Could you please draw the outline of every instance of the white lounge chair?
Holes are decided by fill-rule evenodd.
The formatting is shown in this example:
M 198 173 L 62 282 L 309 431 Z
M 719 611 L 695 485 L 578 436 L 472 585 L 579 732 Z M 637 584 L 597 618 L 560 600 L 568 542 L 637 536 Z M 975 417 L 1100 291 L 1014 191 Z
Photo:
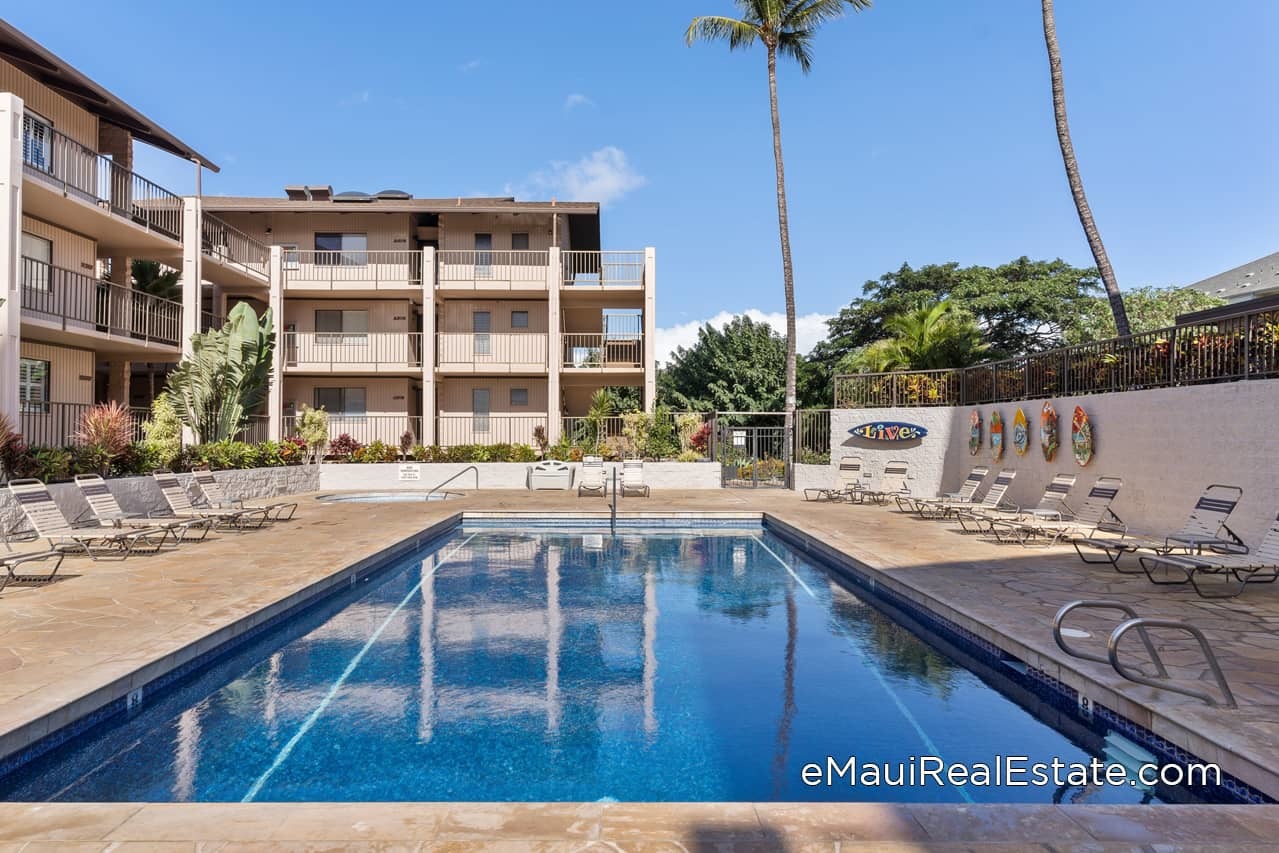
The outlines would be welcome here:
M 586 456 L 582 461 L 578 484 L 578 495 L 585 493 L 597 494 L 602 496 L 607 494 L 607 486 L 604 476 L 602 456 Z
M 982 505 L 957 509 L 954 515 L 966 532 L 991 532 L 993 522 L 999 520 L 1016 520 L 1030 518 L 1058 519 L 1062 517 L 1062 508 L 1078 477 L 1074 474 L 1057 474 L 1047 486 L 1038 504 L 1032 508 L 1008 507 L 989 507 Z
M 1000 471 L 995 480 L 982 499 L 974 508 L 991 512 L 1002 510 L 1012 510 L 1012 506 L 1005 503 L 1006 494 L 1016 476 L 1017 471 L 1013 469 L 1005 469 Z M 948 516 L 956 516 L 970 508 L 956 505 L 944 505 L 938 514 L 924 516 L 933 519 L 944 518 Z M 961 519 L 961 526 L 966 531 L 970 530 Z M 972 532 L 978 532 L 975 528 Z
M 909 477 L 909 466 L 907 462 L 899 460 L 887 462 L 875 488 L 863 489 L 863 503 L 867 498 L 877 504 L 882 504 L 890 498 L 897 500 L 899 505 L 902 500 L 910 498 L 910 490 L 907 481 Z
M 1105 476 L 1097 479 L 1082 502 L 1076 508 L 1063 501 L 1058 517 L 1054 518 L 1047 514 L 1009 520 L 995 519 L 990 522 L 990 530 L 1000 542 L 1017 542 L 1026 546 L 1032 539 L 1047 538 L 1052 545 L 1063 539 L 1092 536 L 1100 532 L 1121 532 L 1127 528 L 1111 507 L 1123 484 L 1122 478 Z
M 988 466 L 975 466 L 962 483 L 959 490 L 930 498 L 920 497 L 902 497 L 897 499 L 898 508 L 903 512 L 915 512 L 924 517 L 935 511 L 935 507 L 948 507 L 955 504 L 968 505 L 976 502 L 975 494 L 989 473 Z
M 44 483 L 37 479 L 19 479 L 11 481 L 7 486 L 37 537 L 48 541 L 50 550 L 81 554 L 96 560 L 101 556 L 111 556 L 122 560 L 135 553 L 153 553 L 160 550 L 171 537 L 170 531 L 152 526 L 141 530 L 119 531 L 104 529 L 98 521 L 89 526 L 76 527 L 65 516 L 52 497 Z
M 54 550 L 11 554 L 0 557 L 0 567 L 4 568 L 7 572 L 5 576 L 0 576 L 0 590 L 4 589 L 10 582 L 31 583 L 29 582 L 45 583 L 53 580 L 65 557 L 65 550 Z M 46 561 L 51 559 L 55 561 L 52 568 L 41 575 L 20 574 L 14 570 L 29 563 Z
M 267 510 L 269 521 L 290 521 L 298 508 L 297 501 L 281 501 L 266 503 L 256 502 L 248 502 L 230 497 L 208 467 L 192 468 L 192 474 L 205 499 L 204 503 L 196 504 L 197 508 L 204 506 L 220 509 L 224 508 L 248 510 Z
M 169 471 L 161 470 L 153 473 L 153 479 L 159 487 L 172 515 L 170 517 L 183 519 L 198 518 L 210 519 L 216 524 L 242 532 L 249 526 L 260 528 L 267 522 L 267 510 L 257 509 L 219 509 L 195 506 L 175 475 Z
M 818 501 L 823 500 L 837 501 L 845 497 L 859 503 L 865 486 L 862 480 L 862 456 L 845 456 L 840 459 L 837 475 L 839 484 L 834 487 L 804 489 L 804 499 Z
M 1273 583 L 1279 580 L 1279 517 L 1277 517 L 1257 547 L 1247 553 L 1220 553 L 1211 551 L 1194 554 L 1157 554 L 1140 556 L 1139 561 L 1149 580 L 1157 584 L 1183 584 L 1189 582 L 1201 598 L 1233 598 L 1241 594 L 1249 583 Z M 1226 581 L 1221 590 L 1205 591 L 1197 579 L 1206 575 L 1225 575 Z M 1232 577 L 1237 587 L 1229 585 Z
M 213 524 L 212 519 L 202 518 L 180 519 L 156 519 L 141 515 L 124 512 L 103 478 L 96 474 L 75 475 L 74 481 L 88 504 L 90 512 L 102 526 L 117 528 L 161 528 L 169 530 L 177 543 L 204 540 Z M 199 531 L 199 537 L 193 536 L 193 531 Z
M 1080 557 L 1086 563 L 1109 563 L 1119 572 L 1137 574 L 1137 570 L 1124 570 L 1119 567 L 1119 559 L 1125 554 L 1145 550 L 1160 554 L 1169 554 L 1175 551 L 1194 553 L 1209 547 L 1219 552 L 1246 553 L 1246 545 L 1226 524 L 1242 496 L 1242 488 L 1233 485 L 1213 484 L 1205 488 L 1183 525 L 1175 532 L 1165 535 L 1142 533 L 1134 534 L 1125 527 L 1115 535 L 1093 535 L 1073 539 L 1072 543 Z M 1099 550 L 1105 554 L 1105 560 L 1089 559 L 1085 554 L 1085 547 L 1091 552 Z
M 629 459 L 623 461 L 622 477 L 620 489 L 622 497 L 632 494 L 648 497 L 650 492 L 649 486 L 645 483 L 643 474 L 644 464 L 642 459 Z

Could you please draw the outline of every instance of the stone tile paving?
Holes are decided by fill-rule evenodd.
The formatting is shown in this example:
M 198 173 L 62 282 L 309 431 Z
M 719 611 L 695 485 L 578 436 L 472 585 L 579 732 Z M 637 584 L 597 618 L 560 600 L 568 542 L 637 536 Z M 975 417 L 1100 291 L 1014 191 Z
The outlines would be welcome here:
M 1142 575 L 1119 575 L 1107 566 L 1084 566 L 1069 548 L 1001 546 L 959 533 L 949 524 L 916 520 L 885 508 L 810 504 L 787 492 L 667 492 L 621 502 L 621 512 L 765 511 L 878 572 L 879 579 L 1170 738 L 1207 760 L 1230 759 L 1260 768 L 1279 768 L 1279 587 L 1256 587 L 1235 602 L 1202 602 L 1187 589 L 1151 586 Z M 1271 807 L 1152 808 L 963 806 L 633 805 L 340 806 L 80 805 L 0 805 L 0 839 L 89 845 L 159 843 L 192 850 L 196 841 L 239 843 L 368 844 L 372 838 L 411 850 L 424 841 L 483 845 L 501 839 L 519 847 L 539 837 L 553 846 L 609 842 L 608 849 L 752 848 L 823 849 L 835 838 L 902 849 L 967 849 L 971 844 L 1000 841 L 1000 848 L 1153 849 L 1146 845 L 1196 843 L 1215 850 L 1227 842 L 1265 846 L 1279 836 L 1279 814 Z M 48 586 L 11 586 L 0 594 L 0 754 L 6 753 L 224 640 L 248 616 L 285 606 L 344 578 L 344 570 L 461 511 L 607 512 L 605 501 L 562 494 L 489 491 L 437 504 L 338 505 L 306 501 L 295 522 L 243 534 L 230 533 L 165 554 L 116 562 L 67 559 L 62 581 Z M 1054 611 L 1068 599 L 1117 598 L 1145 615 L 1191 620 L 1209 635 L 1243 708 L 1237 711 L 1213 709 L 1177 695 L 1129 684 L 1101 665 L 1067 659 L 1053 644 L 1049 628 Z M 1203 681 L 1205 670 L 1184 638 L 1160 635 L 1159 645 L 1178 677 Z M 1091 631 L 1095 650 L 1114 624 L 1086 616 L 1075 623 Z M 1273 772 L 1247 781 L 1272 783 Z

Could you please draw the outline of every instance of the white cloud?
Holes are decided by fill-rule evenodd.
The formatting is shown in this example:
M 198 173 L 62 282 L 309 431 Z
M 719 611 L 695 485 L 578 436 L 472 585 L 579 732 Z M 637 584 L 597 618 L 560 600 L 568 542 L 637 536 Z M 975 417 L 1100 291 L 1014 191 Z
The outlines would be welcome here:
M 689 348 L 696 343 L 699 329 L 708 324 L 720 329 L 736 316 L 745 315 L 755 322 L 765 322 L 780 334 L 785 335 L 785 315 L 781 312 L 764 312 L 755 308 L 738 312 L 722 311 L 707 319 L 678 324 L 667 328 L 658 328 L 656 347 L 658 364 L 666 364 L 677 347 Z M 801 354 L 809 352 L 814 345 L 825 338 L 827 333 L 826 321 L 832 316 L 818 313 L 796 316 L 796 335 L 797 351 Z
M 622 150 L 614 146 L 605 146 L 573 162 L 559 161 L 551 163 L 547 169 L 532 174 L 520 185 L 507 185 L 506 194 L 524 198 L 549 196 L 564 201 L 596 201 L 604 205 L 620 200 L 624 195 L 646 184 L 647 180 L 633 168 Z
M 471 73 L 477 70 L 485 64 L 484 60 L 478 58 L 474 58 L 462 63 L 459 67 L 459 71 L 465 74 Z
M 339 107 L 351 107 L 369 103 L 371 96 L 370 90 L 364 89 L 339 99 L 338 104 Z
M 578 107 L 595 106 L 595 102 L 586 95 L 579 93 L 571 93 L 566 98 L 563 107 L 564 111 L 571 111 Z

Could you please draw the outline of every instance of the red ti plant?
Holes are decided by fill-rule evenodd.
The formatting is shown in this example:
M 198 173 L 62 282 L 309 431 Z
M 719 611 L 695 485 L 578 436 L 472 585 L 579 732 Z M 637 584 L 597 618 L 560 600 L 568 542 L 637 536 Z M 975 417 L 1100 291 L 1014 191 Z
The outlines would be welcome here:
M 109 475 L 112 462 L 124 454 L 133 441 L 135 426 L 133 417 L 127 408 L 117 402 L 96 404 L 84 412 L 73 439 L 84 448 L 84 453 L 103 477 Z

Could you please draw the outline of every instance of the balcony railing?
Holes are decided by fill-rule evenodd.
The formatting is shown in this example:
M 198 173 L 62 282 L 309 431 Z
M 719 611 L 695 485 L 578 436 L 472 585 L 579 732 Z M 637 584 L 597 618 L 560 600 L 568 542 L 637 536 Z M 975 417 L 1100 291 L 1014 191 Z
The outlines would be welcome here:
M 576 333 L 562 334 L 562 366 L 566 369 L 604 370 L 609 369 L 642 369 L 644 362 L 644 350 L 643 335 L 638 333 L 581 334 Z
M 227 319 L 222 315 L 215 312 L 205 311 L 201 311 L 201 332 L 209 331 L 211 329 L 221 329 Z
M 546 429 L 548 422 L 546 415 L 524 415 L 490 414 L 486 415 L 441 415 L 436 418 L 436 444 L 445 447 L 475 444 L 533 444 L 535 429 L 540 426 Z
M 563 273 L 563 285 L 571 287 L 641 286 L 644 282 L 645 253 L 641 251 L 566 251 L 561 254 Z
M 184 203 L 181 197 L 117 164 L 108 156 L 92 150 L 26 114 L 23 127 L 23 160 L 26 174 L 59 187 L 65 194 L 73 195 L 174 240 L 181 241 Z
M 416 251 L 333 251 L 287 250 L 283 253 L 283 270 L 286 287 L 305 289 L 369 289 L 410 287 L 421 283 L 421 253 Z
M 238 268 L 265 278 L 268 274 L 269 249 L 265 245 L 209 213 L 202 216 L 202 253 L 226 265 Z
M 842 375 L 835 377 L 835 408 L 873 408 L 897 406 L 953 406 L 1255 379 L 1279 378 L 1279 307 L 1242 312 L 1222 318 L 1043 352 L 1020 358 L 954 370 Z
M 422 418 L 418 416 L 400 415 L 345 415 L 329 413 L 329 437 L 330 443 L 342 435 L 347 435 L 364 446 L 376 440 L 397 448 L 405 432 L 412 433 L 414 444 L 420 443 L 422 435 Z M 283 421 L 283 430 L 286 437 L 296 434 L 296 416 L 286 416 Z
M 422 364 L 422 333 L 359 333 L 289 332 L 284 335 L 286 367 L 336 370 L 357 368 L 364 369 L 405 369 L 420 368 Z
M 474 285 L 478 289 L 546 289 L 549 255 L 548 251 L 493 251 L 445 250 L 437 252 L 437 283 L 446 286 L 463 282 Z
M 62 447 L 76 444 L 73 436 L 78 430 L 82 415 L 91 408 L 91 404 L 50 402 L 46 403 L 23 402 L 20 412 L 19 421 L 24 442 L 30 447 Z
M 22 281 L 22 309 L 25 316 L 57 322 L 63 330 L 93 331 L 176 346 L 181 342 L 182 305 L 178 302 L 164 299 L 25 257 L 21 259 Z
M 475 367 L 491 367 L 501 365 L 535 366 L 545 369 L 548 357 L 548 334 L 541 333 L 452 333 L 442 332 L 437 335 L 437 364 L 441 366 L 458 365 L 471 365 Z

